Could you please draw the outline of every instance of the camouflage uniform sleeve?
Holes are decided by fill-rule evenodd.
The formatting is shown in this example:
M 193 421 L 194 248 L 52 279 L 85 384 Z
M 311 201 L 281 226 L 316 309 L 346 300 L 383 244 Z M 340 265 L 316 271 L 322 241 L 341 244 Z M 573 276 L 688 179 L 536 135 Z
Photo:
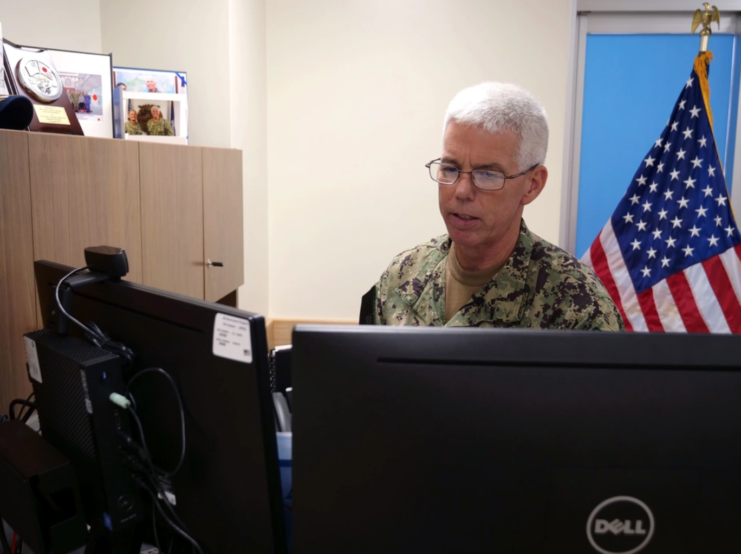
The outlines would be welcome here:
M 403 275 L 405 275 L 405 270 L 414 264 L 411 260 L 413 249 L 402 252 L 394 257 L 390 264 L 381 276 L 376 286 L 374 318 L 374 324 L 379 325 L 387 325 L 389 317 L 394 317 L 394 314 L 398 315 L 397 310 L 399 309 L 396 288 L 401 284 Z
M 588 312 L 584 312 L 582 317 L 576 321 L 576 325 L 573 329 L 580 330 L 619 331 L 625 331 L 624 322 L 620 314 L 611 297 L 607 294 L 598 293 L 594 295 L 595 310 Z
M 577 266 L 571 275 L 571 279 L 567 278 L 562 284 L 563 289 L 571 291 L 562 299 L 569 304 L 565 311 L 571 315 L 568 328 L 579 330 L 624 331 L 625 329 L 623 320 L 614 302 L 596 275 L 587 267 L 577 261 Z
M 374 323 L 374 325 L 385 325 L 386 322 L 383 316 L 383 309 L 387 299 L 388 283 L 389 269 L 387 268 L 381 276 L 375 287 Z

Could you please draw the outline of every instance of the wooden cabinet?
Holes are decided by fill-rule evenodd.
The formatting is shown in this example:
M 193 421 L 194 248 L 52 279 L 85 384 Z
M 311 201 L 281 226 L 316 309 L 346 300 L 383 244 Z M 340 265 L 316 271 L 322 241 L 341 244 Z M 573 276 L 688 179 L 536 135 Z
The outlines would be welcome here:
M 28 138 L 25 133 L 11 133 L 13 140 L 4 140 L 5 136 L 0 136 L 0 403 L 0 413 L 5 413 L 11 400 L 17 397 L 26 397 L 32 388 L 25 373 L 25 353 L 23 348 L 22 335 L 36 327 L 36 300 L 33 276 L 33 250 Z
M 202 148 L 139 143 L 141 160 L 142 222 L 143 234 L 144 284 L 195 297 L 204 298 L 205 264 L 204 252 Z
M 205 300 L 216 301 L 228 295 L 244 282 L 243 208 L 242 184 L 242 158 L 241 151 L 209 148 L 203 148 L 203 194 L 204 216 L 204 250 L 207 261 L 224 263 L 223 267 L 206 266 Z
M 127 279 L 142 284 L 142 230 L 140 210 L 139 151 L 137 144 L 125 141 L 87 139 L 79 137 L 34 133 L 28 135 L 33 219 L 34 260 L 46 259 L 74 267 L 84 266 L 84 248 L 89 246 L 108 245 L 126 248 L 130 269 Z
M 84 265 L 84 247 L 98 245 L 125 247 L 131 269 L 126 279 L 184 295 L 216 301 L 228 296 L 235 303 L 237 289 L 244 281 L 241 151 L 6 131 L 0 130 L 0 413 L 6 413 L 9 401 L 31 392 L 26 373 L 22 335 L 40 326 L 32 261 L 44 259 L 76 267 Z M 224 267 L 208 267 L 206 260 L 222 262 Z

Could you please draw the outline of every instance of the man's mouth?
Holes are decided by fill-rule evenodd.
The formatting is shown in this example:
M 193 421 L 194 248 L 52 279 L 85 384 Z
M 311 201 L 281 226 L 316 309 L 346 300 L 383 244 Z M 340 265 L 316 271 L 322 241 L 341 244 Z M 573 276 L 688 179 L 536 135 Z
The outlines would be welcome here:
M 478 219 L 476 217 L 465 214 L 455 213 L 450 214 L 454 216 L 454 217 L 464 221 L 470 221 Z

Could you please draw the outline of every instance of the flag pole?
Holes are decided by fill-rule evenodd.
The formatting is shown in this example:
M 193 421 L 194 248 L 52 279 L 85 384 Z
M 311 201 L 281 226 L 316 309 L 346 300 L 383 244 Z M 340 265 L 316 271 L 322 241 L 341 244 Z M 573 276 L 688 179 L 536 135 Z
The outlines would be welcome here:
M 700 9 L 696 10 L 693 16 L 692 27 L 691 32 L 694 33 L 699 25 L 702 24 L 703 28 L 700 33 L 700 54 L 707 52 L 709 39 L 712 31 L 710 26 L 712 22 L 717 22 L 719 30 L 720 26 L 720 15 L 717 7 L 715 6 L 710 7 L 709 3 L 705 2 L 703 4 L 705 9 L 702 12 Z

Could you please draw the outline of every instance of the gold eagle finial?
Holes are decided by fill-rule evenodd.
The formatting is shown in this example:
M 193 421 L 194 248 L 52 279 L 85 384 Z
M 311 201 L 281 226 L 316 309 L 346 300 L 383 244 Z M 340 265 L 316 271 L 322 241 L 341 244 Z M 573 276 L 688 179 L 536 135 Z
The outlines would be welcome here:
M 710 27 L 712 22 L 717 22 L 719 30 L 720 28 L 720 16 L 718 8 L 715 6 L 710 7 L 709 3 L 704 2 L 704 11 L 698 9 L 694 12 L 691 31 L 693 35 L 701 23 L 704 26 L 700 33 L 701 39 L 701 44 L 700 51 L 703 52 L 707 51 L 708 40 L 712 32 Z

